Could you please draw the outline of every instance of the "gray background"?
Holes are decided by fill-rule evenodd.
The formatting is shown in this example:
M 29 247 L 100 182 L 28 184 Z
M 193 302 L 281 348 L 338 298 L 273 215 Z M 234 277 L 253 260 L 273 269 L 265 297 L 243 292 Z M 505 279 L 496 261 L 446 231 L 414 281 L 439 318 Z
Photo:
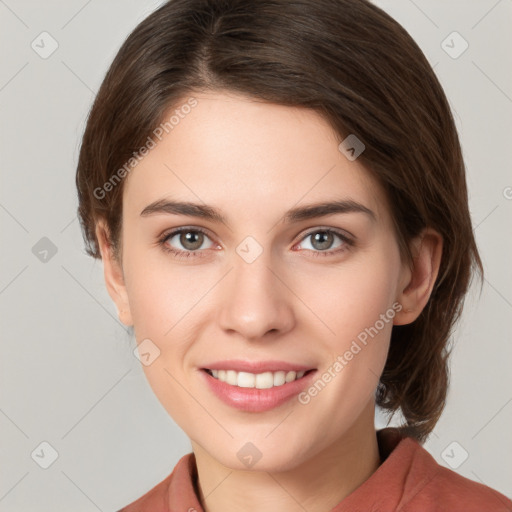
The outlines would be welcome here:
M 85 255 L 77 218 L 74 177 L 80 140 L 88 110 L 111 60 L 130 31 L 161 3 L 156 1 L 88 0 L 56 1 L 0 0 L 0 142 L 0 218 L 2 233 L 0 272 L 0 303 L 2 319 L 0 429 L 0 511 L 108 511 L 120 508 L 146 492 L 169 474 L 180 457 L 192 450 L 188 439 L 160 405 L 146 381 L 138 360 L 132 354 L 135 343 L 121 324 L 103 283 L 102 264 Z M 511 48 L 512 0 L 447 1 L 443 0 L 378 0 L 379 4 L 405 27 L 422 48 L 446 90 L 455 115 L 467 164 L 471 213 L 486 272 L 482 295 L 475 286 L 454 339 L 451 388 L 445 413 L 425 446 L 440 463 L 512 497 L 512 443 L 511 310 L 512 306 L 511 235 L 512 189 L 511 160 L 512 78 Z M 44 60 L 31 46 L 34 40 L 40 52 L 51 50 L 51 40 L 39 34 L 46 30 L 59 45 L 55 52 Z M 458 58 L 451 58 L 464 47 L 459 36 L 446 37 L 456 30 L 470 45 Z M 40 466 L 51 461 L 51 449 L 39 443 L 47 441 L 59 455 L 46 470 Z M 376 427 L 385 426 L 378 413 Z

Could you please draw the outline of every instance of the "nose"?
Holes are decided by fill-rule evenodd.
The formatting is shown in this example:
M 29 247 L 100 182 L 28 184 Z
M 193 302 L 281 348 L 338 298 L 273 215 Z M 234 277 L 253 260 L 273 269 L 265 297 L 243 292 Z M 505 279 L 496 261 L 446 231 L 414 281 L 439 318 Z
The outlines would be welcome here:
M 232 336 L 235 332 L 241 337 L 252 341 L 273 335 L 284 334 L 293 328 L 295 321 L 292 301 L 294 296 L 287 286 L 285 277 L 279 269 L 272 268 L 270 259 L 265 251 L 254 261 L 250 264 L 237 255 L 234 255 L 233 263 L 234 267 L 227 277 L 221 293 L 220 308 L 218 315 L 218 321 L 221 328 Z

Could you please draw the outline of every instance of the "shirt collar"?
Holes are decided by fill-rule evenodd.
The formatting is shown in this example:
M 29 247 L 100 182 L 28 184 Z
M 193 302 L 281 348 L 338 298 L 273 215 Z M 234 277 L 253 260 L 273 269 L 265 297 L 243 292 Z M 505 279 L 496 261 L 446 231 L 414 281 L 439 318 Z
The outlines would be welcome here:
M 412 463 L 418 451 L 424 451 L 417 441 L 409 437 L 402 437 L 396 428 L 389 427 L 377 431 L 377 435 L 381 464 L 369 478 L 331 510 L 331 512 L 345 512 L 352 511 L 356 508 L 364 510 L 391 509 L 399 502 L 407 486 L 408 492 L 414 492 L 415 479 L 408 479 L 409 474 L 413 468 Z M 181 510 L 189 512 L 204 512 L 199 500 L 198 477 L 196 462 L 194 453 L 188 453 L 178 461 L 171 476 L 167 494 L 169 510 Z M 421 471 L 417 475 L 423 482 L 429 475 L 425 473 L 425 465 L 421 465 Z M 425 451 L 426 457 L 430 455 Z

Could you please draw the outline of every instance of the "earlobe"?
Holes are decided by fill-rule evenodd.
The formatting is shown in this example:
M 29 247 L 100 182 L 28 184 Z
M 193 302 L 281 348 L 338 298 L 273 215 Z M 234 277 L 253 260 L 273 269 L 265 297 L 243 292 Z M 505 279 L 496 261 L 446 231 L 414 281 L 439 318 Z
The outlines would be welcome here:
M 439 233 L 431 228 L 427 228 L 411 243 L 411 248 L 413 259 L 411 268 L 405 269 L 405 273 L 406 279 L 402 281 L 402 285 L 396 300 L 402 305 L 401 311 L 397 313 L 394 319 L 394 325 L 403 325 L 411 323 L 417 319 L 428 302 L 435 284 L 439 271 L 441 260 L 443 242 L 442 237 Z
M 117 259 L 114 254 L 110 239 L 108 227 L 104 221 L 101 220 L 96 223 L 96 236 L 101 254 L 104 268 L 104 277 L 107 290 L 110 296 L 116 305 L 118 312 L 119 319 L 124 325 L 129 326 L 133 325 L 128 299 L 122 267 L 121 263 Z

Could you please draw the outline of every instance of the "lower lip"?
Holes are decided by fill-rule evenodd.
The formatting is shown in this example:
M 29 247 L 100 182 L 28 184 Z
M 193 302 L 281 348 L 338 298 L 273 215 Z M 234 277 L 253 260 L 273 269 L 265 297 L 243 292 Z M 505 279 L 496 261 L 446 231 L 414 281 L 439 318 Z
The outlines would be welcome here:
M 316 371 L 315 369 L 300 379 L 278 386 L 266 389 L 246 388 L 230 385 L 215 378 L 204 370 L 200 370 L 210 388 L 215 394 L 219 398 L 226 404 L 243 411 L 250 412 L 262 412 L 270 410 L 281 405 L 301 392 L 305 387 L 309 386 Z

